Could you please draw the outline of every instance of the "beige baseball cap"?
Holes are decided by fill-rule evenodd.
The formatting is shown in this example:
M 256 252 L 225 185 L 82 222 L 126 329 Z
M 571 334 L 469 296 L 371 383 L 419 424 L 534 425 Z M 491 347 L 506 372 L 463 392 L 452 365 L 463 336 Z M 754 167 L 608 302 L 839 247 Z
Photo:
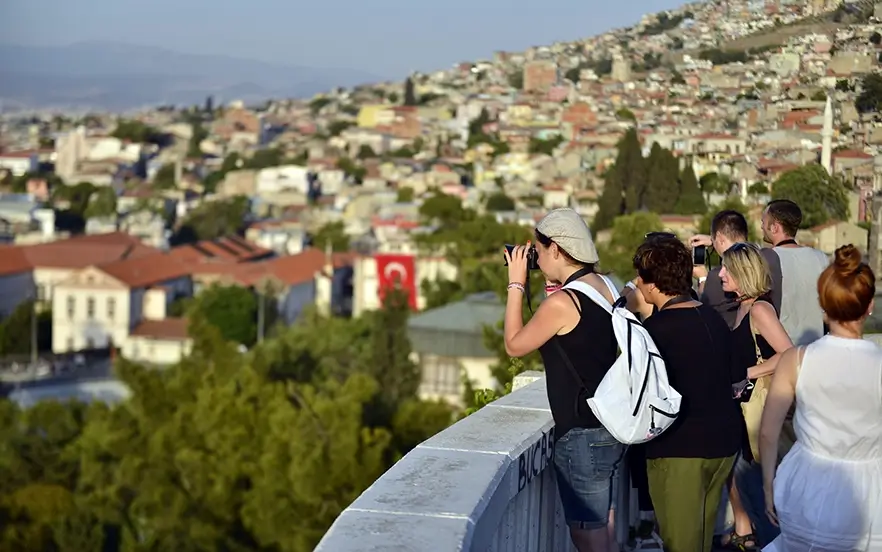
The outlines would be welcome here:
M 551 211 L 537 224 L 536 228 L 539 232 L 553 241 L 575 260 L 588 264 L 598 263 L 599 257 L 589 227 L 578 213 L 570 208 L 559 208 Z

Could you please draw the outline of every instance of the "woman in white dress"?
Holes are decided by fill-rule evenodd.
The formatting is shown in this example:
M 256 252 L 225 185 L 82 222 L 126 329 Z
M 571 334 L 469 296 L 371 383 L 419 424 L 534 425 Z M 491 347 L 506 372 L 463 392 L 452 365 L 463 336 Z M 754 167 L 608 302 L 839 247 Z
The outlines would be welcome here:
M 788 350 L 780 359 L 766 403 L 761 425 L 760 446 L 768 515 L 773 522 L 780 525 L 781 535 L 763 550 L 775 552 L 882 552 L 882 348 L 862 338 L 864 322 L 873 309 L 875 290 L 875 275 L 854 246 L 848 245 L 837 249 L 834 261 L 821 275 L 818 282 L 819 299 L 831 332 L 808 346 Z M 778 440 L 783 422 L 795 398 L 796 402 L 794 421 L 797 442 L 775 472 Z

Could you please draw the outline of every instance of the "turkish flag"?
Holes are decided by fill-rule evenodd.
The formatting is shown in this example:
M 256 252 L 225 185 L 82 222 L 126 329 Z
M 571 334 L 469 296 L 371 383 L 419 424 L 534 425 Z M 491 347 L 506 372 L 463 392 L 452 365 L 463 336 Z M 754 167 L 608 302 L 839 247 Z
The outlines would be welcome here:
M 378 281 L 378 295 L 382 301 L 385 296 L 385 290 L 399 288 L 407 292 L 409 304 L 412 309 L 417 310 L 416 301 L 417 295 L 415 269 L 415 257 L 407 255 L 395 255 L 377 254 L 375 258 Z

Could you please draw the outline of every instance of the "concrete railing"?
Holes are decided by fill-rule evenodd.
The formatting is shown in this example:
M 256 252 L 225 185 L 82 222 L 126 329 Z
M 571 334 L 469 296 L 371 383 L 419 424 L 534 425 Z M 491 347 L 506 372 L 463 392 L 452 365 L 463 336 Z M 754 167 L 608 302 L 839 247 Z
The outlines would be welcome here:
M 516 379 L 514 391 L 417 446 L 374 483 L 339 516 L 316 549 L 321 552 L 415 551 L 496 551 L 509 550 L 567 552 L 573 550 L 551 469 L 554 434 L 554 426 L 547 400 L 543 375 L 539 372 L 523 374 Z M 629 512 L 626 489 L 630 489 L 626 478 L 617 505 L 617 511 Z M 621 523 L 619 541 L 626 542 L 629 523 Z

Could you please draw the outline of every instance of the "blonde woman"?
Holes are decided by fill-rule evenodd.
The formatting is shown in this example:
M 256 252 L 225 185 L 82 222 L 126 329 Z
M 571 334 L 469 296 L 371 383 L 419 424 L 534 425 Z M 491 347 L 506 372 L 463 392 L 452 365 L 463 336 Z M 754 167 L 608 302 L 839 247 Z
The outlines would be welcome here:
M 751 385 L 746 397 L 750 401 L 743 404 L 747 434 L 743 454 L 736 464 L 732 484 L 732 499 L 735 518 L 735 531 L 727 547 L 738 550 L 750 550 L 767 544 L 777 537 L 779 530 L 766 517 L 758 450 L 759 423 L 770 376 L 774 372 L 780 354 L 792 347 L 792 343 L 779 320 L 777 312 L 768 298 L 773 283 L 767 262 L 756 245 L 738 242 L 723 253 L 720 274 L 723 290 L 736 295 L 739 304 L 732 334 L 734 355 L 737 362 L 746 369 Z

